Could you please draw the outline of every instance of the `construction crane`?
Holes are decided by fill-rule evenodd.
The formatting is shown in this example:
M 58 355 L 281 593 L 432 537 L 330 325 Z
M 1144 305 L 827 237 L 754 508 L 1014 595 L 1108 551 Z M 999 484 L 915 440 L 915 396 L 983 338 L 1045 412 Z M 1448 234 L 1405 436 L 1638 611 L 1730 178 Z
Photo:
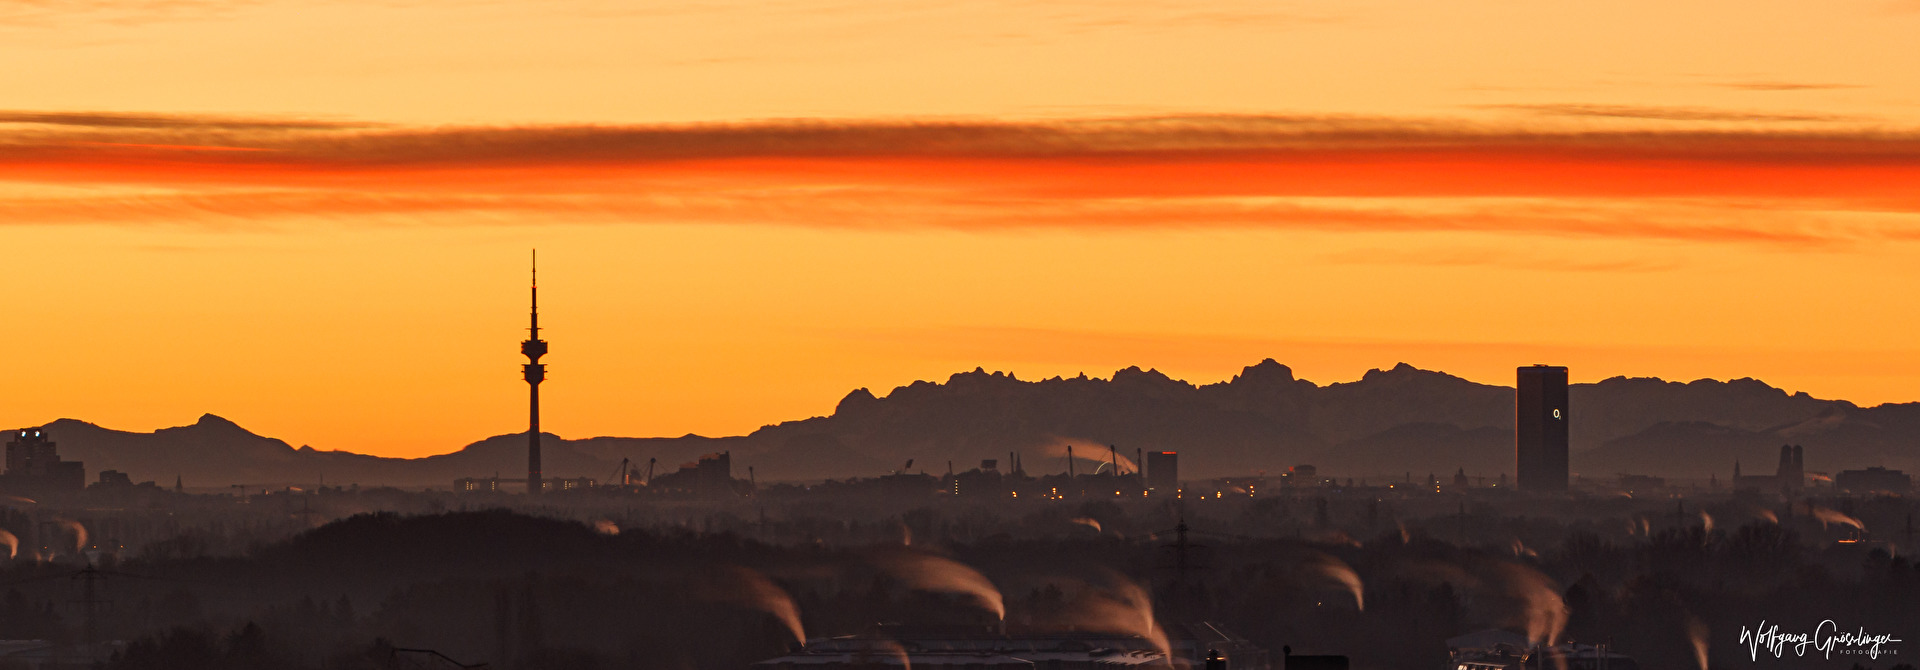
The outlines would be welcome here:
M 619 486 L 625 487 L 630 485 L 630 459 L 623 458 L 612 478 L 608 482 L 618 482 Z
M 650 458 L 649 460 L 645 483 L 643 484 L 650 487 L 655 465 L 658 460 L 655 458 Z

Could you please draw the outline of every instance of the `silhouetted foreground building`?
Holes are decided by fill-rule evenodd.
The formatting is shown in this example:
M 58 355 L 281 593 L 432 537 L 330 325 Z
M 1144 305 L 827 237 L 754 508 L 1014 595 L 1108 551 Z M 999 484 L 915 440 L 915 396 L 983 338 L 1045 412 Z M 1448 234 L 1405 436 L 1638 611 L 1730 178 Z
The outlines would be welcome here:
M 1797 493 L 1803 489 L 1805 476 L 1804 457 L 1804 449 L 1798 445 L 1783 445 L 1780 449 L 1779 462 L 1774 475 L 1742 475 L 1738 461 L 1735 465 L 1733 486 L 1736 491 L 1756 491 L 1789 495 Z
M 1518 368 L 1516 391 L 1516 484 L 1521 491 L 1559 492 L 1568 490 L 1568 377 L 1566 367 L 1535 365 Z
M 1834 478 L 1834 485 L 1837 489 L 1858 493 L 1880 493 L 1903 494 L 1909 492 L 1912 487 L 1911 477 L 1899 470 L 1890 470 L 1883 467 L 1870 467 L 1863 470 L 1848 470 L 1839 472 Z
M 1804 450 L 1800 445 L 1782 445 L 1780 459 L 1776 474 L 1783 492 L 1788 494 L 1797 493 L 1803 488 L 1805 479 Z
M 1014 630 L 1004 633 L 991 626 L 909 626 L 881 625 L 859 635 L 812 640 L 787 655 L 753 664 L 757 670 L 791 670 L 865 668 L 939 668 L 943 670 L 1081 670 L 1168 667 L 1167 659 L 1148 639 L 1135 635 L 1081 631 Z M 1198 669 L 1208 667 L 1208 655 L 1218 656 L 1225 670 L 1270 670 L 1267 652 L 1215 623 L 1166 626 L 1172 667 Z
M 1288 466 L 1288 471 L 1282 474 L 1282 485 L 1292 487 L 1317 487 L 1321 485 L 1322 481 L 1319 475 L 1317 466 L 1308 464 Z
M 500 492 L 502 483 L 510 483 L 514 480 L 504 479 L 496 476 L 484 478 L 461 478 L 454 481 L 453 490 L 457 492 L 470 493 L 487 493 Z
M 6 472 L 0 479 L 0 488 L 12 493 L 28 496 L 52 492 L 81 491 L 85 485 L 85 473 L 83 463 L 76 461 L 62 461 L 58 454 L 55 443 L 38 427 L 20 429 L 14 432 L 6 447 Z
M 730 452 L 719 452 L 703 455 L 696 462 L 682 463 L 675 472 L 653 477 L 647 488 L 660 492 L 671 493 L 713 499 L 726 498 L 741 495 L 739 484 L 732 477 Z
M 503 491 L 503 485 L 525 484 L 526 480 L 518 478 L 503 478 L 496 476 L 477 478 L 472 477 L 455 479 L 452 491 L 464 493 L 489 493 Z M 599 485 L 596 479 L 586 477 L 568 478 L 546 478 L 541 484 L 539 490 L 544 492 L 581 490 L 595 488 Z
M 1177 452 L 1169 451 L 1147 452 L 1146 459 L 1147 484 L 1150 490 L 1158 494 L 1167 495 L 1177 494 L 1179 489 Z

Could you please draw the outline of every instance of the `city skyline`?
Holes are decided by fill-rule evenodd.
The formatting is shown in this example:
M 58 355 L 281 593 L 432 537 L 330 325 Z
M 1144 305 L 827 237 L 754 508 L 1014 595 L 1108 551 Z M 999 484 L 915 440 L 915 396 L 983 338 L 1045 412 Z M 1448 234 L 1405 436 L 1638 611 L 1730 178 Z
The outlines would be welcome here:
M 1168 380 L 1194 390 L 1231 383 L 1255 367 L 1277 363 L 1270 358 L 1263 363 L 1241 369 L 1238 373 L 1219 380 L 1193 380 L 1172 376 L 1154 367 L 1132 366 L 1104 374 L 1054 375 L 1050 377 L 1029 377 L 1014 371 L 985 369 L 955 370 L 944 377 L 914 380 L 889 389 L 853 388 L 836 396 L 836 403 L 866 392 L 885 400 L 891 393 L 927 384 L 945 385 L 953 379 L 974 375 L 1004 376 L 1009 382 L 1029 383 L 1079 379 L 1105 383 L 1131 372 L 1165 376 Z M 531 433 L 524 428 L 487 434 L 472 433 L 455 436 L 452 442 L 433 445 L 417 453 L 391 454 L 310 444 L 297 436 L 275 434 L 261 431 L 255 434 L 301 448 L 402 459 L 413 459 L 449 455 L 503 436 L 528 439 Z M 1689 386 L 1704 383 L 1722 385 L 1748 383 L 1783 394 L 1781 398 L 1805 399 L 1816 404 L 1836 403 L 1863 408 L 1897 407 L 1914 403 L 1859 404 L 1844 398 L 1822 398 L 1767 384 L 1766 380 L 1745 377 L 1723 380 L 1707 378 L 1684 380 L 1618 375 L 1604 379 L 1574 381 L 1570 384 L 1592 386 L 1605 382 L 1649 381 L 1667 385 Z M 1518 390 L 1512 383 L 1469 379 L 1448 371 L 1423 368 L 1402 363 L 1369 369 L 1362 378 L 1328 381 L 1297 378 L 1321 388 L 1358 384 L 1373 375 L 1404 370 L 1456 379 L 1471 385 Z M 56 422 L 82 422 L 108 431 L 144 435 L 156 431 L 175 430 L 196 425 L 191 416 L 150 426 L 131 426 L 106 423 L 83 416 L 62 416 L 20 423 L 24 426 L 41 426 Z M 618 439 L 732 438 L 745 436 L 752 432 L 710 434 L 686 433 L 680 436 L 641 434 L 570 434 L 542 427 L 539 433 L 569 440 Z M 822 413 L 809 416 L 770 417 L 756 428 L 765 428 L 836 416 L 835 407 L 829 407 Z M 197 422 L 234 423 L 236 418 L 252 430 L 258 423 L 213 412 L 200 413 Z

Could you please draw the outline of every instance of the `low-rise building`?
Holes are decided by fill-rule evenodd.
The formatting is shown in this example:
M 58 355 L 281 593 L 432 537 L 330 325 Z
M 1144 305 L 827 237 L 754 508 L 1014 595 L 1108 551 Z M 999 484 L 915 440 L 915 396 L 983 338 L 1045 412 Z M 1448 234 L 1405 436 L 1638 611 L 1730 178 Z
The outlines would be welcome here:
M 1905 494 L 1912 488 L 1912 477 L 1899 470 L 1892 470 L 1882 467 L 1870 467 L 1863 470 L 1847 470 L 1839 472 L 1834 478 L 1835 489 L 1857 493 L 1882 493 Z

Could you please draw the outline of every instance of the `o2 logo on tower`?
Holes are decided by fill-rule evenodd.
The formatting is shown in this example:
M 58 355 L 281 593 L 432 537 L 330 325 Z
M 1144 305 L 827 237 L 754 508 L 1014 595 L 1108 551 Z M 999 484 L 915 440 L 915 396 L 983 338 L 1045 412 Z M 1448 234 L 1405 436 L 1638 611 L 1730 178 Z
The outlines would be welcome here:
M 1551 414 L 1554 419 L 1561 419 L 1563 418 L 1561 409 L 1556 408 L 1552 410 Z

